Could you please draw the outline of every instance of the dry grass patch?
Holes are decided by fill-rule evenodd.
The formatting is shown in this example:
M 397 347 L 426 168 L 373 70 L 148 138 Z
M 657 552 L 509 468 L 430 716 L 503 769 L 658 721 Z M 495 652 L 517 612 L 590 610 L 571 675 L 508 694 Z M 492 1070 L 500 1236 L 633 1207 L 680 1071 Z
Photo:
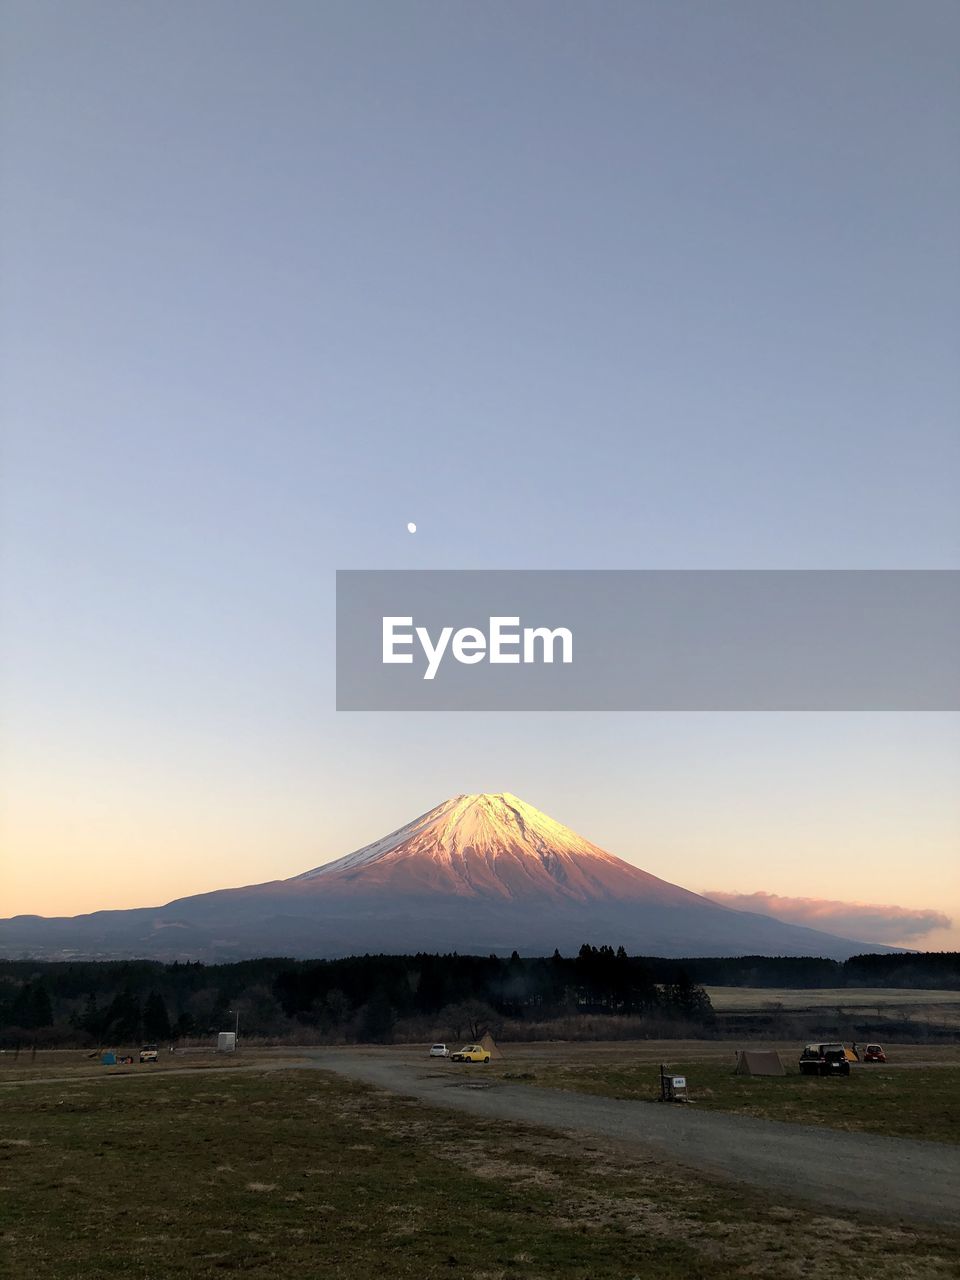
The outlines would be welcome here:
M 266 1280 L 365 1280 L 388 1273 L 392 1280 L 421 1280 L 469 1273 L 476 1280 L 728 1280 L 741 1276 L 800 1277 L 812 1269 L 868 1271 L 875 1280 L 949 1276 L 959 1241 L 943 1232 L 888 1227 L 825 1215 L 685 1173 L 650 1158 L 624 1155 L 600 1143 L 456 1116 L 311 1071 L 221 1076 L 215 1096 L 201 1076 L 166 1081 L 161 1096 L 149 1085 L 110 1084 L 86 1090 L 65 1110 L 58 1088 L 29 1087 L 7 1093 L 4 1126 L 13 1142 L 44 1146 L 44 1160 L 26 1159 L 17 1147 L 0 1148 L 0 1168 L 17 1164 L 0 1205 L 2 1242 L 24 1272 L 53 1280 L 105 1280 L 118 1274 L 211 1277 L 233 1270 Z

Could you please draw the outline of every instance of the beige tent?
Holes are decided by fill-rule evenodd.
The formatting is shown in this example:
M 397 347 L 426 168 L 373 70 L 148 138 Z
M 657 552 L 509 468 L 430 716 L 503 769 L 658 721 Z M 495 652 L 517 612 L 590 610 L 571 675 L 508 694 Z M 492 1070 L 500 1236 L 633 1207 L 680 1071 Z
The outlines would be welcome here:
M 491 1061 L 502 1060 L 504 1056 L 491 1035 L 488 1032 L 479 1042 L 484 1050 L 490 1054 Z
M 785 1069 L 777 1051 L 745 1050 L 738 1050 L 735 1074 L 757 1076 L 782 1076 L 786 1074 Z

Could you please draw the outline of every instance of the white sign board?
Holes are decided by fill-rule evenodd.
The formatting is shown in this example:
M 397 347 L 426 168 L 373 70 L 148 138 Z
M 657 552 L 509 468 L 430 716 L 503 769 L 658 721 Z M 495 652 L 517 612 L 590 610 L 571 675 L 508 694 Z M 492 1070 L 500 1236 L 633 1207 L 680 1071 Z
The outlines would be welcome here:
M 220 1032 L 218 1035 L 218 1041 L 217 1048 L 218 1052 L 233 1052 L 236 1048 L 236 1036 L 235 1032 Z
M 672 1087 L 675 1089 L 686 1089 L 686 1080 L 685 1076 L 672 1076 Z

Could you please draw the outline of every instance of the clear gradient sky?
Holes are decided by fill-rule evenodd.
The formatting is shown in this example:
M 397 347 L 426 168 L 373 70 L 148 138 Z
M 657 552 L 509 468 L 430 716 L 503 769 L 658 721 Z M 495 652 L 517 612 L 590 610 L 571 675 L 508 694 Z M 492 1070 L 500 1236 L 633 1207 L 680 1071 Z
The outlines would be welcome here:
M 456 792 L 511 790 L 611 851 L 692 889 L 885 904 L 960 917 L 960 717 L 948 715 L 372 715 L 333 711 L 333 576 L 335 568 L 452 567 L 960 568 L 960 392 L 956 359 L 960 289 L 960 10 L 952 0 L 811 2 L 459 3 L 122 3 L 9 0 L 2 14 L 2 622 L 2 915 L 155 904 L 186 893 L 291 875 L 370 841 Z M 958 948 L 960 928 L 905 933 L 886 939 Z

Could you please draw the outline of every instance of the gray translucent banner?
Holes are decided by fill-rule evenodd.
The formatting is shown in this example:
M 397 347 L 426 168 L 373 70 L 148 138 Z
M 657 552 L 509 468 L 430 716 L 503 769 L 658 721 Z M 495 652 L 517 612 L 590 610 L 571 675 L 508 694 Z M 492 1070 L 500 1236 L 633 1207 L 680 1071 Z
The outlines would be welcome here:
M 601 711 L 692 710 L 960 710 L 960 571 L 555 571 L 340 571 L 337 575 L 337 706 L 339 710 Z

